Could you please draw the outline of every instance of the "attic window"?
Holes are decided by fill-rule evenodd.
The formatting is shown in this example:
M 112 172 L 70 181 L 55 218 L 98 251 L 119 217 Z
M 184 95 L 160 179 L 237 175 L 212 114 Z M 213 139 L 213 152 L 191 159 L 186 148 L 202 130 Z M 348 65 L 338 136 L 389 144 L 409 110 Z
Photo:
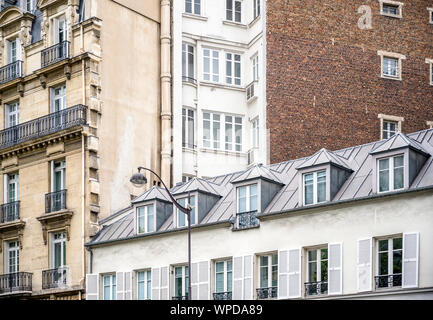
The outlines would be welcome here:
M 257 188 L 257 184 L 253 184 L 251 185 L 243 186 L 237 188 L 237 197 L 238 201 L 237 212 L 240 213 L 250 212 L 257 211 L 258 205 Z
M 318 172 L 307 173 L 303 175 L 304 202 L 304 205 L 310 205 L 320 203 L 326 201 L 326 170 L 316 171 Z
M 380 2 L 381 15 L 397 18 L 402 18 L 402 9 L 403 3 L 394 1 L 386 0 L 379 0 Z
M 185 213 L 182 212 L 176 208 L 176 215 L 177 227 L 184 227 L 188 225 L 188 219 Z M 191 213 L 191 225 L 197 224 L 196 223 L 197 219 L 196 215 L 195 204 L 195 196 L 191 196 L 190 199 L 189 206 L 190 204 L 192 208 Z M 181 199 L 177 199 L 178 202 L 181 206 L 186 207 L 188 206 L 188 198 L 183 198 Z
M 147 233 L 155 231 L 155 223 L 154 206 L 152 205 L 146 205 L 148 206 L 144 206 L 137 208 L 137 233 L 140 234 Z
M 379 192 L 386 192 L 391 191 L 400 190 L 404 188 L 404 156 L 403 154 L 395 156 L 386 158 L 378 159 L 378 188 Z

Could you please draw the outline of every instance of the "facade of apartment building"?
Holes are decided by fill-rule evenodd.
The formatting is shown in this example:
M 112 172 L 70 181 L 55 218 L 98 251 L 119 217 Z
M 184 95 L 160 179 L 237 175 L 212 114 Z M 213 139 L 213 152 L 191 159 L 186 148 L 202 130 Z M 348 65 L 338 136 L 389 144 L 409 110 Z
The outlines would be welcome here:
M 169 51 L 169 1 L 55 0 L 5 0 L 1 2 L 0 21 L 0 151 L 3 203 L 0 208 L 0 297 L 22 296 L 44 299 L 79 299 L 83 297 L 88 260 L 84 245 L 98 230 L 97 220 L 129 204 L 131 195 L 137 193 L 128 182 L 128 178 L 138 165 L 145 165 L 170 178 L 170 172 L 161 172 L 161 111 L 171 99 L 160 96 L 171 92 L 163 89 L 169 76 L 169 69 L 161 69 L 162 52 Z M 162 28 L 161 13 L 167 14 Z M 168 54 L 166 66 L 170 66 Z
M 267 124 L 270 140 L 270 163 L 306 156 L 321 147 L 334 150 L 386 137 L 397 132 L 407 133 L 430 128 L 433 120 L 433 84 L 432 79 L 433 45 L 433 2 L 428 0 L 399 1 L 389 0 L 360 0 L 350 1 L 328 0 L 321 1 L 309 0 L 280 1 L 270 0 L 266 2 L 267 110 Z
M 226 0 L 222 1 L 200 0 L 181 0 L 172 2 L 173 8 L 172 26 L 173 34 L 173 48 L 172 53 L 173 71 L 173 182 L 188 181 L 194 177 L 207 177 L 244 169 L 254 164 L 266 162 L 265 73 L 265 46 L 264 39 L 265 15 L 264 0 Z
M 169 192 L 183 205 L 189 204 L 193 207 L 191 221 L 192 261 L 191 267 L 192 299 L 215 300 L 248 299 L 433 299 L 433 235 L 431 231 L 433 224 L 433 130 L 429 129 L 407 135 L 399 133 L 390 138 L 333 152 L 323 149 L 308 157 L 266 166 L 258 165 L 242 171 L 206 179 L 196 178 L 172 188 Z M 131 206 L 101 221 L 102 229 L 86 246 L 91 251 L 86 284 L 87 299 L 99 300 L 126 299 L 186 299 L 188 295 L 187 232 L 185 215 L 174 207 L 164 189 L 155 186 L 131 202 Z

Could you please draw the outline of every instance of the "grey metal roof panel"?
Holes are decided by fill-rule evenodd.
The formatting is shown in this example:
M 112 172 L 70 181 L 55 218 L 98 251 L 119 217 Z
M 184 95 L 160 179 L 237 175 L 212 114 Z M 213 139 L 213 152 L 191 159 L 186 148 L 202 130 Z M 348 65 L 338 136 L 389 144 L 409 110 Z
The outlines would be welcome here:
M 267 180 L 275 182 L 279 184 L 283 184 L 282 183 L 277 176 L 278 172 L 262 165 L 255 165 L 243 172 L 242 172 L 231 180 L 231 183 L 236 183 L 245 181 L 253 179 L 263 178 Z
M 159 200 L 167 202 L 171 202 L 170 198 L 167 193 L 165 189 L 160 187 L 154 186 L 141 195 L 133 200 L 132 203 L 134 204 L 147 201 L 155 200 Z
M 419 138 L 420 134 L 418 134 L 413 138 L 409 137 L 402 133 L 398 133 L 390 138 L 384 141 L 372 150 L 369 154 L 375 154 L 379 153 L 398 149 L 402 148 L 409 147 L 422 153 L 429 154 L 418 141 L 414 140 L 415 138 Z
M 321 149 L 313 155 L 305 160 L 302 164 L 297 167 L 298 170 L 316 166 L 330 163 L 346 169 L 348 170 L 352 170 L 346 160 L 341 156 L 326 149 Z
M 207 180 L 200 178 L 194 178 L 181 185 L 178 185 L 172 188 L 171 191 L 173 195 L 177 195 L 189 192 L 192 192 L 199 191 L 211 194 L 218 196 L 220 196 L 219 189 L 219 185 Z

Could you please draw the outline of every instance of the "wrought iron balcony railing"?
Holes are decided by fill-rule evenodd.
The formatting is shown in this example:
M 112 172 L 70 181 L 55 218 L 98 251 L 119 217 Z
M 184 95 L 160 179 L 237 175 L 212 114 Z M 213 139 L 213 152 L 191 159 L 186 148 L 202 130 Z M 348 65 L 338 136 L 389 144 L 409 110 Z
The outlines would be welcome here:
M 173 295 L 172 300 L 188 300 L 188 295 L 184 295 L 186 296 L 174 296 Z
M 246 86 L 246 95 L 247 101 L 249 101 L 253 98 L 256 97 L 256 89 L 257 81 L 255 80 L 250 83 L 250 84 Z
M 23 142 L 48 135 L 69 128 L 80 125 L 85 125 L 87 122 L 87 107 L 83 105 L 78 105 L 32 120 L 0 131 L 0 149 L 6 148 Z
M 45 195 L 45 211 L 46 213 L 50 213 L 60 211 L 66 209 L 66 190 L 60 190 L 60 191 L 49 193 Z
M 246 229 L 256 227 L 259 225 L 259 221 L 256 216 L 257 212 L 258 211 L 252 211 L 248 212 L 237 213 L 236 217 L 235 228 L 236 229 Z
M 22 68 L 23 62 L 19 60 L 0 68 L 0 84 L 3 84 L 16 79 L 22 77 L 22 72 L 23 72 Z
M 402 274 L 393 274 L 389 275 L 384 275 L 376 276 L 375 279 L 376 289 L 384 288 L 401 287 L 402 285 Z
M 264 299 L 277 298 L 277 287 L 269 287 L 267 288 L 260 288 L 256 289 L 257 293 L 257 298 L 260 299 Z
M 193 78 L 185 76 L 182 76 L 182 81 L 184 82 L 188 82 L 193 84 L 197 84 L 197 80 Z
M 225 292 L 213 293 L 213 296 L 214 300 L 232 300 L 232 293 L 231 291 L 229 292 Z
M 43 50 L 41 53 L 41 64 L 42 68 L 63 60 L 69 58 L 70 45 L 70 41 L 63 41 L 48 48 Z
M 70 280 L 70 276 L 69 267 L 65 266 L 64 267 L 60 267 L 55 269 L 46 270 L 42 271 L 42 289 L 63 288 L 67 288 L 69 285 Z
M 32 292 L 32 274 L 24 272 L 19 272 L 13 273 L 8 274 L 0 275 L 0 295 L 11 293 L 28 292 Z
M 0 206 L 0 223 L 4 223 L 11 222 L 18 220 L 19 220 L 19 209 L 20 201 L 16 201 L 16 202 L 7 203 Z
M 307 296 L 317 295 L 321 295 L 329 293 L 328 292 L 328 282 L 326 281 L 322 281 L 320 282 L 309 282 L 305 283 L 305 291 Z

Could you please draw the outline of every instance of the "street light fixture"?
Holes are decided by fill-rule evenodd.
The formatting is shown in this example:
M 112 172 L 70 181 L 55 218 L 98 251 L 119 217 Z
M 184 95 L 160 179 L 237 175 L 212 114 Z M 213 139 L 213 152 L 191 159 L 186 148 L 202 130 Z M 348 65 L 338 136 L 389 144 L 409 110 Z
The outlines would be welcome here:
M 187 215 L 188 223 L 188 294 L 187 299 L 191 300 L 192 295 L 191 280 L 191 226 L 190 224 L 191 220 L 190 213 L 192 209 L 190 205 L 190 192 L 188 192 L 188 204 L 186 208 L 179 204 L 172 195 L 167 187 L 164 182 L 159 175 L 152 170 L 144 167 L 138 167 L 138 172 L 133 174 L 131 178 L 130 177 L 130 182 L 136 187 L 141 187 L 147 184 L 147 179 L 143 173 L 141 173 L 141 170 L 146 170 L 154 174 L 160 180 L 163 185 L 173 204 L 182 212 Z

